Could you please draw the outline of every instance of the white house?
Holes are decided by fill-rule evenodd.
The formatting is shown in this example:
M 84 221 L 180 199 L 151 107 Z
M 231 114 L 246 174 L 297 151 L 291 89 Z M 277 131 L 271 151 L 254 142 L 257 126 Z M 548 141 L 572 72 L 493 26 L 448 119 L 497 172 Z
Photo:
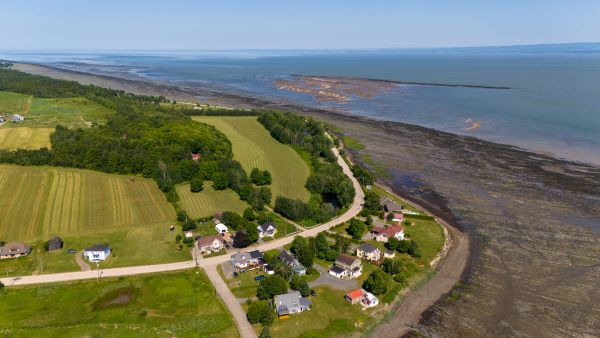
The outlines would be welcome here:
M 381 251 L 377 248 L 369 244 L 365 243 L 363 244 L 362 244 L 357 248 L 356 253 L 357 257 L 367 259 L 365 260 L 376 262 L 380 260 L 381 258 Z
M 350 256 L 346 254 L 340 254 L 337 258 L 333 266 L 330 267 L 329 271 L 330 275 L 334 276 L 338 278 L 355 278 L 359 277 L 362 273 L 362 269 L 361 260 L 357 258 Z
M 257 226 L 257 229 L 259 234 L 259 238 L 268 237 L 274 237 L 274 236 L 277 231 L 273 222 L 270 221 Z
M 217 225 L 216 223 L 215 230 L 220 234 L 224 234 L 228 232 L 228 230 L 227 226 L 222 223 L 218 223 Z
M 214 236 L 208 236 L 201 238 L 197 241 L 197 245 L 199 250 L 201 254 L 207 253 L 209 254 L 213 252 L 218 252 L 224 248 L 224 244 L 223 240 L 220 236 L 216 235 Z
M 106 260 L 109 256 L 111 251 L 110 245 L 105 243 L 106 244 L 96 244 L 88 248 L 84 249 L 83 255 L 88 261 L 95 262 L 102 261 Z
M 21 115 L 19 114 L 14 114 L 11 119 L 12 122 L 19 122 L 24 121 L 25 118 Z

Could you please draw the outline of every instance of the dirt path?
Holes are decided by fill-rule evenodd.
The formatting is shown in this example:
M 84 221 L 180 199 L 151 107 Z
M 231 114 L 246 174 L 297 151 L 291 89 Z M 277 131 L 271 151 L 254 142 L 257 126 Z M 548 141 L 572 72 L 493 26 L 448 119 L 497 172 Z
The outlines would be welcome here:
M 75 256 L 75 259 L 81 270 L 82 271 L 90 271 L 91 269 L 89 265 L 89 264 L 86 263 L 83 258 L 83 251 L 79 251 L 81 252 L 77 252 Z
M 469 245 L 468 236 L 440 219 L 437 221 L 447 229 L 452 244 L 445 258 L 441 263 L 441 267 L 437 274 L 418 290 L 414 292 L 410 292 L 402 303 L 395 312 L 390 321 L 378 327 L 370 337 L 400 337 L 409 332 L 412 327 L 418 324 L 423 313 L 429 309 L 440 297 L 449 292 L 459 279 L 466 265 L 469 254 Z
M 241 338 L 256 338 L 253 328 L 246 318 L 246 314 L 240 303 L 227 286 L 218 273 L 216 269 L 217 265 L 204 266 L 204 269 L 208 277 L 215 288 L 221 299 L 228 308 L 238 327 Z

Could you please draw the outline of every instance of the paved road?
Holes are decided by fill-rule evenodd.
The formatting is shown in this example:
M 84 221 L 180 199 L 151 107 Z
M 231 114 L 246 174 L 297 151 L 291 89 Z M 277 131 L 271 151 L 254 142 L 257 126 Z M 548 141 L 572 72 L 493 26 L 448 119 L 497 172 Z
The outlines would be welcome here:
M 320 275 L 317 279 L 313 281 L 308 283 L 311 288 L 317 286 L 326 285 L 332 288 L 344 291 L 348 291 L 353 290 L 357 288 L 357 280 L 353 279 L 340 279 L 330 275 L 327 269 L 315 263 L 314 267 L 319 271 Z
M 246 318 L 246 314 L 238 300 L 232 293 L 226 284 L 219 275 L 216 269 L 217 265 L 204 266 L 204 269 L 208 277 L 214 286 L 220 297 L 231 313 L 238 327 L 241 338 L 252 338 L 256 337 L 253 328 Z

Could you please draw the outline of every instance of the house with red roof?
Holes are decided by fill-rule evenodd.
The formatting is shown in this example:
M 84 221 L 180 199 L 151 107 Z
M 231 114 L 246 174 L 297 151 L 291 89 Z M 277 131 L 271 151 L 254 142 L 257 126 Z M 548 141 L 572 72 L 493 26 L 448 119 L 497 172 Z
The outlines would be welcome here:
M 192 153 L 191 156 L 193 161 L 198 162 L 200 160 L 201 156 L 199 153 Z
M 360 302 L 363 296 L 363 291 L 362 289 L 358 289 L 348 293 L 345 295 L 345 299 L 347 300 L 352 304 L 356 304 Z
M 386 228 L 378 227 L 373 227 L 372 232 L 376 240 L 382 242 L 387 242 L 391 237 L 395 238 L 399 240 L 403 240 L 405 239 L 403 227 L 397 223 L 393 225 Z

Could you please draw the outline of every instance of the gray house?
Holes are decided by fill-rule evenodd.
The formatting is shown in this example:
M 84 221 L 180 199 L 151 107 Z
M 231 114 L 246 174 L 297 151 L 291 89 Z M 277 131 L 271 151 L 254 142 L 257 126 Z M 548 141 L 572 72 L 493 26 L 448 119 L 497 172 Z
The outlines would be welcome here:
M 295 291 L 286 294 L 278 295 L 274 296 L 274 305 L 278 315 L 279 319 L 289 318 L 289 315 L 302 312 L 310 308 L 312 302 L 307 298 L 301 297 L 300 291 Z
M 0 247 L 0 259 L 15 258 L 28 255 L 31 251 L 31 247 L 28 246 L 23 243 L 19 242 L 13 243 L 8 243 Z
M 62 249 L 64 244 L 62 239 L 59 237 L 55 236 L 48 241 L 48 249 L 46 249 L 50 252 L 54 251 L 58 251 Z
M 384 197 L 380 199 L 380 203 L 382 206 L 385 212 L 401 212 L 404 208 L 399 204 L 389 198 L 385 197 Z

